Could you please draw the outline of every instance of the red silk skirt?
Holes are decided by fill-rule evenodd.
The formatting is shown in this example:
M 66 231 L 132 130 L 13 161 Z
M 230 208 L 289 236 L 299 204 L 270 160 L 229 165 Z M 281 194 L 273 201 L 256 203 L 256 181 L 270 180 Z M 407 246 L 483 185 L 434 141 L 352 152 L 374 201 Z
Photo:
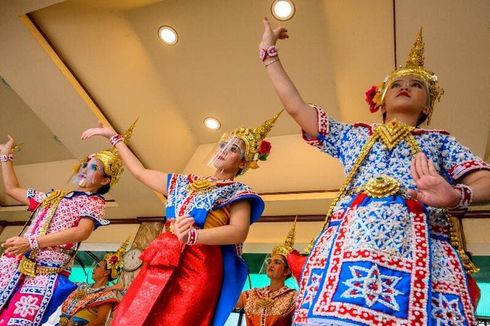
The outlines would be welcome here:
M 217 246 L 200 245 L 188 246 L 180 242 L 175 235 L 169 232 L 164 232 L 155 239 L 142 254 L 141 258 L 145 263 L 115 311 L 115 315 L 112 325 L 116 326 L 159 325 L 208 325 L 212 324 L 215 308 L 221 289 L 223 274 L 221 247 Z

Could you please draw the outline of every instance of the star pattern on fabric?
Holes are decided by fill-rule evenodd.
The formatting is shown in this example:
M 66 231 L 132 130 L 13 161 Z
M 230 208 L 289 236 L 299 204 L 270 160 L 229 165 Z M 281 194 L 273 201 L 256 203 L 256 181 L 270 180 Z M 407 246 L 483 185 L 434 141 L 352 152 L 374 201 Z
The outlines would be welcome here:
M 39 308 L 38 303 L 37 305 L 38 299 L 38 298 L 31 296 L 23 296 L 19 301 L 15 303 L 16 308 L 14 312 L 14 314 L 18 314 L 22 317 L 24 318 L 29 315 L 34 315 Z
M 458 298 L 455 298 L 452 300 L 441 294 L 437 298 L 435 295 L 432 299 L 432 304 L 433 308 L 432 312 L 432 316 L 436 321 L 436 325 L 455 326 L 464 324 L 464 318 L 459 308 Z
M 318 290 L 321 277 L 317 274 L 316 273 L 312 273 L 312 275 L 310 279 L 310 281 L 305 290 L 304 300 L 303 301 L 302 305 L 306 305 L 309 306 L 313 301 L 314 297 Z
M 377 265 L 373 265 L 370 269 L 359 266 L 350 266 L 349 268 L 352 274 L 352 278 L 343 282 L 347 287 L 349 288 L 340 295 L 345 298 L 363 298 L 369 307 L 373 306 L 376 302 L 394 310 L 399 311 L 399 305 L 396 300 L 396 296 L 403 293 L 395 289 L 396 284 L 400 281 L 400 277 L 384 275 L 380 273 Z

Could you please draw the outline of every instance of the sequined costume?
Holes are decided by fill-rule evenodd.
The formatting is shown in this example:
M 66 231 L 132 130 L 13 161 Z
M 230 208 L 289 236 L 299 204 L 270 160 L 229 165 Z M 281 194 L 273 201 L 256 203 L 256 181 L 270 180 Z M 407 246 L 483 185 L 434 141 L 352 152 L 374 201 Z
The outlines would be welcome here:
M 181 243 L 172 232 L 173 220 L 176 216 L 188 215 L 194 218 L 197 227 L 205 229 L 229 224 L 229 205 L 240 200 L 248 200 L 251 205 L 250 224 L 258 219 L 265 207 L 261 198 L 245 185 L 235 181 L 212 183 L 208 183 L 194 175 L 169 174 L 167 183 L 168 195 L 166 210 L 167 223 L 165 231 L 146 248 L 140 258 L 146 263 L 133 282 L 116 310 L 113 325 L 127 326 L 147 325 L 223 325 L 228 317 L 245 283 L 247 272 L 246 264 L 240 256 L 241 250 L 239 245 L 229 245 L 215 246 L 198 244 L 191 246 Z
M 316 107 L 318 119 L 318 135 L 313 140 L 304 134 L 305 140 L 322 151 L 340 160 L 347 176 L 355 168 L 350 184 L 346 184 L 345 194 L 339 199 L 325 228 L 316 239 L 303 271 L 294 322 L 298 325 L 472 325 L 476 322 L 469 294 L 465 270 L 457 252 L 450 244 L 450 225 L 443 210 L 427 206 L 403 195 L 405 190 L 416 188 L 410 169 L 414 148 L 418 147 L 434 163 L 437 170 L 450 184 L 454 184 L 468 173 L 482 169 L 490 169 L 489 165 L 473 154 L 445 131 L 412 128 L 395 143 L 373 135 L 380 132 L 380 125 L 370 125 L 362 123 L 352 125 L 341 123 L 329 117 L 322 109 Z M 375 190 L 367 191 L 366 183 L 378 177 L 383 179 L 387 176 L 399 180 L 400 190 L 374 197 Z M 365 157 L 359 165 L 359 157 Z M 366 150 L 367 143 L 371 148 Z
M 297 294 L 297 291 L 285 286 L 275 291 L 272 291 L 267 287 L 256 289 L 252 289 L 242 293 L 241 298 L 243 303 L 247 321 L 247 326 L 286 326 L 291 325 L 294 311 Z
M 97 317 L 97 310 L 101 305 L 108 304 L 115 305 L 118 301 L 115 293 L 106 286 L 96 288 L 92 288 L 92 285 L 85 283 L 81 283 L 76 290 L 71 293 L 62 305 L 62 311 L 60 321 L 57 325 L 61 326 L 68 325 L 68 320 L 81 326 L 85 325 Z
M 18 270 L 21 261 L 10 255 L 3 255 L 0 259 L 0 325 L 24 325 L 28 326 L 39 325 L 45 322 L 49 317 L 76 287 L 68 278 L 71 261 L 76 249 L 77 244 L 71 243 L 63 245 L 39 249 L 33 258 L 30 251 L 22 259 L 30 258 L 36 264 L 33 269 L 35 276 L 28 276 Z M 23 236 L 28 237 L 32 234 L 39 234 L 41 229 L 45 229 L 47 234 L 58 232 L 77 226 L 81 218 L 91 218 L 97 226 L 110 224 L 107 220 L 103 219 L 105 201 L 100 195 L 81 192 L 71 192 L 67 194 L 60 194 L 59 203 L 55 205 L 43 205 L 51 193 L 44 193 L 29 189 L 26 193 L 30 203 L 29 210 L 33 211 L 32 222 Z

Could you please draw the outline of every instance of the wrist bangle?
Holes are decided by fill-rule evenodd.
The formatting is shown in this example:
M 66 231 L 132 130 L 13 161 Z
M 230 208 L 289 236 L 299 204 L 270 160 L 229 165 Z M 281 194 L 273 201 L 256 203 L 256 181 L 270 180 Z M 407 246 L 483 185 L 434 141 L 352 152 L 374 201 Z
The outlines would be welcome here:
M 276 57 L 278 54 L 278 49 L 275 45 L 271 45 L 266 49 L 261 48 L 259 51 L 259 56 L 262 61 L 263 61 L 268 57 Z
M 196 244 L 197 242 L 198 235 L 197 234 L 197 229 L 193 228 L 189 231 L 188 235 L 188 239 L 186 243 L 186 244 L 191 246 Z
M 114 146 L 119 142 L 124 140 L 124 137 L 123 136 L 119 134 L 117 134 L 113 135 L 110 139 L 110 142 L 112 146 Z
M 30 235 L 28 238 L 28 240 L 31 250 L 39 249 L 39 245 L 37 237 L 34 235 Z
M 469 207 L 473 199 L 473 193 L 472 189 L 468 186 L 463 184 L 458 184 L 452 187 L 457 190 L 461 193 L 460 199 L 457 205 L 450 208 L 457 209 L 465 209 Z
M 272 64 L 279 61 L 279 59 L 277 58 L 273 60 L 265 64 L 264 63 L 264 67 L 267 67 Z
M 9 153 L 11 154 L 6 155 L 8 154 L 0 155 L 0 162 L 6 162 L 10 160 L 11 162 L 13 159 L 13 154 Z

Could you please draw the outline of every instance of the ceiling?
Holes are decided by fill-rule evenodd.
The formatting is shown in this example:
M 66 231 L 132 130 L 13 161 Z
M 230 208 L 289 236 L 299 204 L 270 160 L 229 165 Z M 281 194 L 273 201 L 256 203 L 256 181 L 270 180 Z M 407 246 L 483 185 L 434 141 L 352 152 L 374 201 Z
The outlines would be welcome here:
M 103 120 L 121 132 L 139 117 L 130 146 L 146 167 L 163 171 L 211 173 L 202 163 L 222 133 L 240 126 L 256 126 L 282 108 L 256 54 L 262 31 L 261 16 L 270 15 L 271 0 L 226 1 L 174 0 L 25 0 L 21 1 L 0 1 L 0 139 L 10 133 L 23 148 L 14 158 L 22 186 L 34 186 L 41 190 L 69 186 L 72 165 L 83 155 L 110 146 L 104 139 L 79 140 L 81 132 Z M 490 19 L 490 2 L 486 0 L 374 0 L 295 0 L 296 13 L 292 20 L 282 23 L 289 29 L 290 39 L 279 44 L 281 58 L 306 101 L 325 106 L 331 115 L 346 122 L 379 121 L 379 116 L 369 114 L 363 99 L 365 89 L 381 81 L 398 63 L 402 65 L 419 29 L 423 25 L 426 48 L 426 66 L 437 73 L 446 93 L 436 108 L 431 128 L 447 130 L 488 162 L 490 158 Z M 342 182 L 343 174 L 336 161 L 303 144 L 293 119 L 283 114 L 271 134 L 273 148 L 270 158 L 260 169 L 249 172 L 240 180 L 251 185 L 258 192 L 267 194 L 265 216 L 325 214 L 327 206 Z M 108 218 L 128 218 L 163 215 L 162 199 L 126 174 L 111 192 Z M 0 220 L 12 221 L 25 220 L 27 215 L 18 203 L 8 198 L 0 185 Z M 180 39 L 176 46 L 166 46 L 158 40 L 157 32 L 160 25 L 171 25 L 178 31 Z M 222 128 L 217 131 L 206 130 L 202 122 L 209 115 L 221 120 Z M 486 221 L 486 230 L 490 231 L 490 221 Z

